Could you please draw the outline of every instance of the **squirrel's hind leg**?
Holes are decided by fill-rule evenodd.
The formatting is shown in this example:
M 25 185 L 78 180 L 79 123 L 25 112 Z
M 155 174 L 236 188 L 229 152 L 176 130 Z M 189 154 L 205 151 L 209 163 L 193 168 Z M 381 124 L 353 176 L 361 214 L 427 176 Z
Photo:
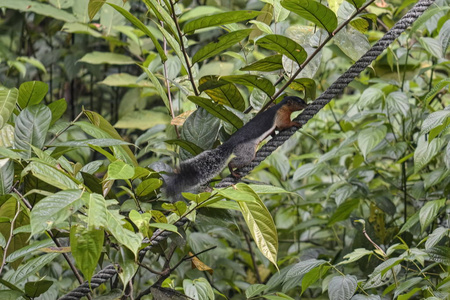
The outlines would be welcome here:
M 255 158 L 256 148 L 258 144 L 257 141 L 250 141 L 239 145 L 235 148 L 233 152 L 236 156 L 230 160 L 228 167 L 232 175 L 236 178 L 240 178 L 242 176 L 232 169 L 237 168 L 237 169 L 247 165 Z

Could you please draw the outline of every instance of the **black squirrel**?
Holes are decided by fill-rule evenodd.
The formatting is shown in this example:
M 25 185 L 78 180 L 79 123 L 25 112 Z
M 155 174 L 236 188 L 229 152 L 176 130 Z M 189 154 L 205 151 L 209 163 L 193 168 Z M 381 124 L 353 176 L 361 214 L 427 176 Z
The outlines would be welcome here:
M 223 170 L 226 165 L 228 159 L 232 154 L 236 155 L 228 162 L 228 167 L 232 175 L 237 178 L 241 176 L 232 169 L 244 167 L 254 159 L 258 144 L 271 134 L 276 130 L 283 130 L 294 126 L 298 127 L 302 126 L 297 122 L 291 121 L 290 116 L 292 112 L 302 110 L 308 106 L 301 98 L 294 96 L 286 96 L 283 100 L 252 119 L 232 135 L 226 142 L 214 149 L 207 150 L 194 157 L 182 162 L 176 173 L 165 176 L 165 190 L 168 197 L 175 198 L 180 197 L 181 192 L 189 190 L 195 187 L 206 183 Z

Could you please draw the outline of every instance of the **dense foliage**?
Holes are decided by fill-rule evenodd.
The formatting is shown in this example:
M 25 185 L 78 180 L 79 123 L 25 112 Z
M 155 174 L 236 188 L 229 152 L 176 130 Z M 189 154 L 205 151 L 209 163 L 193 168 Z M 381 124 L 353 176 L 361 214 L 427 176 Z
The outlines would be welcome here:
M 163 171 L 170 172 L 180 161 L 217 146 L 261 110 L 285 94 L 301 96 L 310 103 L 372 46 L 415 2 L 411 1 L 317 1 L 309 0 L 198 1 L 44 0 L 0 0 L 0 299 L 58 299 L 108 265 L 116 264 L 119 275 L 93 291 L 90 298 L 102 295 L 107 299 L 186 299 L 246 299 L 448 299 L 450 288 L 449 196 L 450 192 L 450 62 L 450 2 L 438 0 L 338 98 L 326 107 L 236 186 L 185 195 L 187 201 L 170 202 L 163 193 Z M 157 229 L 174 233 L 169 238 L 143 255 L 139 255 Z M 172 224 L 183 217 L 191 221 L 180 228 Z

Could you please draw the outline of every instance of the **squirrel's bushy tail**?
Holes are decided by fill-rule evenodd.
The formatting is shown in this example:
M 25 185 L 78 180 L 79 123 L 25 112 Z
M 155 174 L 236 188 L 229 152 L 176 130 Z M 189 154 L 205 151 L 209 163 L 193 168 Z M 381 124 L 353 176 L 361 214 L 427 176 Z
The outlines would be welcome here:
M 172 199 L 181 199 L 181 193 L 206 183 L 220 172 L 225 167 L 228 157 L 233 153 L 233 148 L 229 147 L 227 143 L 225 143 L 214 149 L 205 151 L 194 157 L 184 161 L 180 165 L 178 173 L 172 174 L 165 176 L 165 191 L 167 196 Z

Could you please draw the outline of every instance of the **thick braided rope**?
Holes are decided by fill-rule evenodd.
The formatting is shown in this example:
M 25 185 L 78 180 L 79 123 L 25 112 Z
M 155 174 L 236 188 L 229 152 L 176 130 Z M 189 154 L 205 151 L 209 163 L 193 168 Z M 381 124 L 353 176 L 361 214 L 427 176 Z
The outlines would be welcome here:
M 114 265 L 109 265 L 93 276 L 91 279 L 90 288 L 88 282 L 86 281 L 82 284 L 67 294 L 58 299 L 60 300 L 77 300 L 89 294 L 92 290 L 96 288 L 108 280 L 112 277 L 118 273 Z
M 323 93 L 314 101 L 298 116 L 293 120 L 298 122 L 303 126 L 313 117 L 326 105 L 335 97 L 341 95 L 345 87 L 352 81 L 368 66 L 392 43 L 397 39 L 399 35 L 419 17 L 435 0 L 421 0 L 403 17 L 396 23 L 394 27 L 390 30 L 350 68 L 342 75 Z M 268 156 L 279 147 L 295 133 L 300 128 L 293 127 L 280 132 L 268 142 L 257 152 L 254 160 L 248 165 L 236 171 L 243 177 L 245 176 L 258 165 Z M 240 180 L 230 175 L 222 180 L 216 187 L 221 188 L 237 183 Z
M 303 126 L 327 104 L 335 97 L 341 94 L 346 86 L 352 81 L 375 59 L 432 4 L 435 0 L 420 0 L 409 12 L 396 23 L 394 27 L 390 30 L 365 54 L 351 67 L 342 75 L 323 93 L 300 114 L 295 120 Z M 237 171 L 243 176 L 246 175 L 268 156 L 287 140 L 298 130 L 295 126 L 279 133 L 267 143 L 258 151 L 254 160 L 249 165 Z M 117 273 L 116 269 L 112 266 L 108 266 L 92 277 L 91 284 L 92 290 L 106 281 Z M 60 298 L 60 300 L 78 300 L 90 292 L 89 285 L 85 282 L 77 288 Z M 151 239 L 152 244 L 148 246 L 140 251 L 140 256 L 145 255 L 146 252 L 170 236 L 171 232 L 162 230 L 156 230 Z M 216 187 L 226 187 L 238 182 L 236 178 L 229 176 L 221 181 Z M 188 220 L 184 218 L 173 224 L 179 227 L 183 226 Z

